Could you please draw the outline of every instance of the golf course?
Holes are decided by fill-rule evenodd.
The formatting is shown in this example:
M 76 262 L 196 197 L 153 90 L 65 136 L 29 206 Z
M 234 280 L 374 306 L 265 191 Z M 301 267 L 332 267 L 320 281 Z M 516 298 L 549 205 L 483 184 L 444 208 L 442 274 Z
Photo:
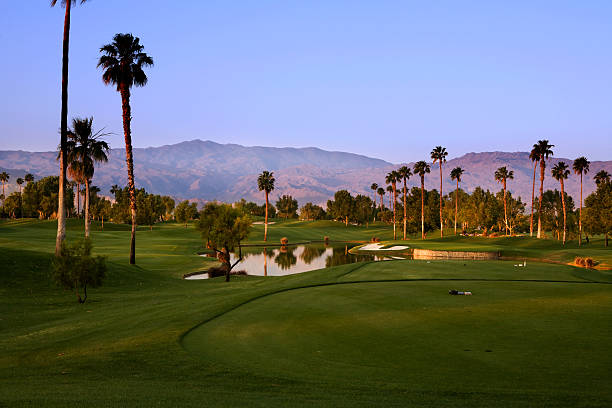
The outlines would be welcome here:
M 612 405 L 612 288 L 612 252 L 603 246 L 603 237 L 593 237 L 588 245 L 522 237 L 451 237 L 392 241 L 392 229 L 384 224 L 359 227 L 331 221 L 279 221 L 268 229 L 268 243 L 277 244 L 283 236 L 291 243 L 323 240 L 366 243 L 375 235 L 383 245 L 454 251 L 497 251 L 501 260 L 394 260 L 351 263 L 288 276 L 233 275 L 227 284 L 223 277 L 192 281 L 182 277 L 218 265 L 216 259 L 197 255 L 204 249 L 200 235 L 193 227 L 171 222 L 137 229 L 136 265 L 128 265 L 130 225 L 92 223 L 91 237 L 95 254 L 106 256 L 108 269 L 103 286 L 89 290 L 87 302 L 79 305 L 73 293 L 56 286 L 50 276 L 57 222 L 22 219 L 0 222 L 0 406 L 36 407 L 97 406 L 168 407 L 235 406 L 334 406 L 503 407 L 526 406 L 561 407 L 607 407 Z M 83 220 L 69 219 L 67 241 L 82 237 Z M 598 263 L 592 270 L 570 265 L 576 256 L 591 257 Z M 263 225 L 255 225 L 246 245 L 263 244 Z M 449 296 L 449 290 L 470 291 L 472 296 Z

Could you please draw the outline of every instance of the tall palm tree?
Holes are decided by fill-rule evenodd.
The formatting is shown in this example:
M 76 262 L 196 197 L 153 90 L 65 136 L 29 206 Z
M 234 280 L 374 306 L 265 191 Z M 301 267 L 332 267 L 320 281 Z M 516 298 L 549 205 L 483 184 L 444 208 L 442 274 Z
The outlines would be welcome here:
M 461 182 L 461 178 L 464 172 L 464 171 L 461 167 L 457 167 L 453 169 L 452 169 L 450 174 L 451 178 L 451 179 L 456 181 L 456 186 L 455 209 L 454 230 L 455 236 L 457 232 L 457 214 L 458 210 L 459 190 L 459 183 Z
M 564 193 L 564 182 L 568 177 L 570 173 L 569 166 L 565 163 L 562 160 L 553 167 L 551 172 L 553 177 L 560 182 L 561 188 L 561 192 L 563 211 L 563 246 L 566 242 L 566 209 Z
M 62 71 L 62 95 L 60 137 L 60 167 L 58 201 L 58 226 L 56 240 L 55 256 L 60 256 L 62 244 L 65 238 L 66 219 L 65 190 L 67 162 L 66 151 L 68 120 L 68 74 L 69 40 L 71 13 L 71 7 L 77 1 L 73 0 L 61 0 L 60 4 L 65 7 L 65 12 L 63 38 Z M 50 4 L 52 8 L 57 4 L 57 0 L 51 0 Z M 80 0 L 81 4 L 88 0 Z
M 424 161 L 419 161 L 415 163 L 413 168 L 414 174 L 418 174 L 420 176 L 421 184 L 421 217 L 422 235 L 422 239 L 425 239 L 424 226 L 424 180 L 425 174 L 430 173 L 430 166 Z
M 555 146 L 551 144 L 550 145 L 548 140 L 539 140 L 537 144 L 534 145 L 534 149 L 537 145 L 538 156 L 539 154 L 540 176 L 540 193 L 538 213 L 538 227 L 537 238 L 541 238 L 541 212 L 543 196 L 543 184 L 545 175 L 546 161 L 554 152 L 550 149 Z
M 513 172 L 511 169 L 509 172 L 505 166 L 497 169 L 494 175 L 497 182 L 502 184 L 503 188 L 504 214 L 505 226 L 506 236 L 508 235 L 509 225 L 508 227 L 507 208 L 507 202 L 506 198 L 507 188 L 507 179 L 513 179 Z
M 393 187 L 390 185 L 389 184 L 386 188 L 386 190 L 389 194 L 389 209 L 392 210 L 393 210 L 392 196 L 393 194 Z
M 440 234 L 443 238 L 443 227 L 442 204 L 443 199 L 442 184 L 442 164 L 446 162 L 446 158 L 448 154 L 445 148 L 441 146 L 437 146 L 431 151 L 430 156 L 433 161 L 433 165 L 434 164 L 439 161 L 440 175 L 440 207 L 439 205 L 440 213 Z
M 374 207 L 376 207 L 376 196 L 378 187 L 379 187 L 377 183 L 372 183 L 370 187 L 371 191 L 372 189 L 374 193 Z
M 90 234 L 89 223 L 89 208 L 90 182 L 94 175 L 95 169 L 95 162 L 107 162 L 109 147 L 107 143 L 101 139 L 105 134 L 100 131 L 94 133 L 93 128 L 93 117 L 88 118 L 74 118 L 72 124 L 72 128 L 69 132 L 69 139 L 67 145 L 67 153 L 69 169 L 80 175 L 85 186 L 84 190 L 85 196 L 84 210 L 85 228 L 85 237 L 88 238 Z
M 385 189 L 381 187 L 378 187 L 377 192 L 377 193 L 380 197 L 380 209 L 382 210 L 384 206 L 383 199 L 385 193 Z
M 268 219 L 268 208 L 269 204 L 268 197 L 269 193 L 274 190 L 275 179 L 273 176 L 273 172 L 263 171 L 258 178 L 258 185 L 259 191 L 265 191 L 265 218 L 264 241 L 267 241 Z
M 604 170 L 600 170 L 594 177 L 594 180 L 596 183 L 598 185 L 602 183 L 610 182 L 611 176 L 608 172 Z
M 397 191 L 397 181 L 399 181 L 400 177 L 399 173 L 394 170 L 387 174 L 385 181 L 387 184 L 391 184 L 392 189 L 393 205 L 393 233 L 394 241 L 396 238 L 396 213 Z
M 22 196 L 22 186 L 24 183 L 24 179 L 22 178 L 17 178 L 16 183 L 17 183 L 19 187 L 20 201 L 20 218 L 23 218 Z
M 533 177 L 532 192 L 531 208 L 530 225 L 530 237 L 534 236 L 533 235 L 533 215 L 535 194 L 535 190 L 536 170 L 539 163 L 540 157 L 539 144 L 534 144 L 532 149 L 529 155 L 529 157 L 534 163 Z
M 34 177 L 31 173 L 27 173 L 24 178 L 25 182 L 28 184 L 34 181 Z
M 2 184 L 2 194 L 3 200 L 6 196 L 5 195 L 5 183 L 7 183 L 10 178 L 10 174 L 4 171 L 5 172 L 0 173 L 0 181 Z
M 590 163 L 586 157 L 582 156 L 574 160 L 573 167 L 574 173 L 580 175 L 580 195 L 579 218 L 579 246 L 581 246 L 582 230 L 582 213 L 583 191 L 583 176 L 589 172 L 590 168 L 589 169 Z
M 403 235 L 403 239 L 406 240 L 407 238 L 407 207 L 406 202 L 407 190 L 407 186 L 406 182 L 412 175 L 411 169 L 406 166 L 403 166 L 398 169 L 398 174 L 401 180 L 403 180 Z
M 140 39 L 130 34 L 116 34 L 113 38 L 113 42 L 99 48 L 102 55 L 99 59 L 97 66 L 103 69 L 102 79 L 106 85 L 115 85 L 122 98 L 123 125 L 126 148 L 126 158 L 128 174 L 128 186 L 130 201 L 132 223 L 130 253 L 130 264 L 135 264 L 136 203 L 133 166 L 131 130 L 131 122 L 130 89 L 134 86 L 141 87 L 147 85 L 148 79 L 143 68 L 153 66 L 153 59 L 144 52 L 144 48 L 140 43 Z

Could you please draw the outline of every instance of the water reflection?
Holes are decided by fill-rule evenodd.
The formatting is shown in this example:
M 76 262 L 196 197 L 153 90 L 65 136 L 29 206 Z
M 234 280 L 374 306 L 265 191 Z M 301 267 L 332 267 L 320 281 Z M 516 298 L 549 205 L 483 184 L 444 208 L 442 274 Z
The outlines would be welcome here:
M 322 244 L 294 245 L 283 247 L 242 247 L 243 260 L 233 270 L 238 271 L 245 271 L 248 275 L 271 276 L 280 276 L 304 272 L 334 266 L 366 261 L 391 259 L 387 257 L 370 255 L 354 255 L 348 252 L 355 244 Z M 230 261 L 234 263 L 237 258 L 233 253 Z

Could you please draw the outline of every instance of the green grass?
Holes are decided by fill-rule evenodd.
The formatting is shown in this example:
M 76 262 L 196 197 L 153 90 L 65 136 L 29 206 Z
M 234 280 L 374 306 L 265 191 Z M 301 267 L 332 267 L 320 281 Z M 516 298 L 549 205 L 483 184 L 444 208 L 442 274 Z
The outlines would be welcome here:
M 104 232 L 94 226 L 95 253 L 108 255 L 109 272 L 104 287 L 90 290 L 87 304 L 78 305 L 74 296 L 49 282 L 49 266 L 54 244 L 55 222 L 27 221 L 0 222 L 0 406 L 63 407 L 75 404 L 93 406 L 242 406 L 478 406 L 612 406 L 611 373 L 612 273 L 529 261 L 527 268 L 515 268 L 512 261 L 390 261 L 346 265 L 288 277 L 234 277 L 228 285 L 221 280 L 185 281 L 180 278 L 184 273 L 201 270 L 214 263 L 195 254 L 202 246 L 196 231 L 171 223 L 137 231 L 137 267 L 127 265 L 129 227 L 106 223 Z M 328 235 L 332 240 L 367 240 L 373 235 L 390 240 L 390 228 L 377 225 L 367 229 L 326 222 L 287 222 L 270 225 L 269 241 L 276 243 L 285 235 L 292 242 L 319 240 Z M 604 259 L 609 253 L 590 248 L 559 248 L 553 241 L 450 238 L 419 243 L 440 249 L 501 247 L 506 251 L 565 260 L 574 252 L 586 257 L 590 251 Z M 82 236 L 80 221 L 70 220 L 68 240 Z M 474 297 L 448 296 L 448 289 L 472 290 Z M 257 225 L 249 240 L 253 243 L 263 240 L 263 226 Z

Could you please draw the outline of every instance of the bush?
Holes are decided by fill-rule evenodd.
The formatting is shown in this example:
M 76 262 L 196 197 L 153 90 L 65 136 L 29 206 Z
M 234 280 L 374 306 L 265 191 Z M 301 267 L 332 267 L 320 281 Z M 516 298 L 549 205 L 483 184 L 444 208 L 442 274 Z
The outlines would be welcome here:
M 378 237 L 374 236 L 373 236 L 370 241 L 372 243 L 376 243 L 380 242 L 380 239 Z
M 62 246 L 61 255 L 53 259 L 53 277 L 57 284 L 67 289 L 74 290 L 79 303 L 85 303 L 87 296 L 87 286 L 96 287 L 100 287 L 107 271 L 105 257 L 98 256 L 92 258 L 91 253 L 93 247 L 89 239 L 85 239 L 77 242 L 70 246 L 65 243 Z M 84 296 L 82 299 L 78 289 L 82 289 Z
M 282 246 L 284 246 L 288 245 L 289 241 L 287 237 L 282 237 L 284 238 L 281 238 L 280 242 Z
M 596 263 L 592 258 L 588 257 L 584 258 L 580 257 L 575 257 L 574 263 L 579 266 L 590 268 L 595 267 Z

